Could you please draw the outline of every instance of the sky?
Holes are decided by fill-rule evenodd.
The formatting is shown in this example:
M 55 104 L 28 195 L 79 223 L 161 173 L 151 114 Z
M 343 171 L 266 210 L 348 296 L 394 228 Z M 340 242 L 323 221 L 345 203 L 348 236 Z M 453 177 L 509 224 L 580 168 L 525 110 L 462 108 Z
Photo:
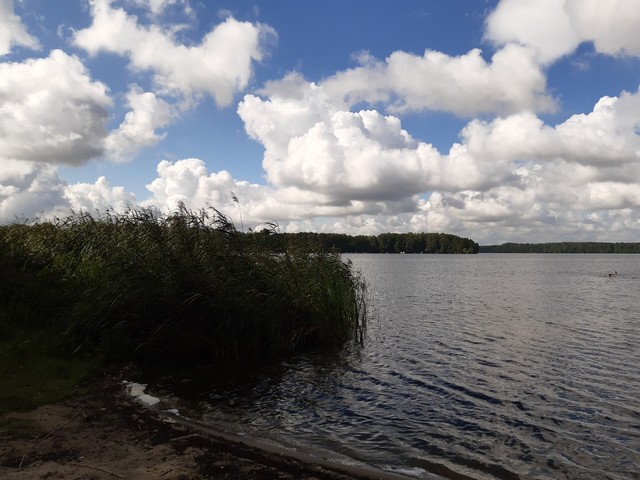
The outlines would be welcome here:
M 640 1 L 636 0 L 65 0 L 0 0 L 0 224 L 62 218 L 72 213 L 152 207 L 171 213 L 182 202 L 191 209 L 215 207 L 247 231 L 275 221 L 283 232 L 311 231 L 374 235 L 385 232 L 443 232 L 471 238 L 479 243 L 577 241 L 640 242 Z

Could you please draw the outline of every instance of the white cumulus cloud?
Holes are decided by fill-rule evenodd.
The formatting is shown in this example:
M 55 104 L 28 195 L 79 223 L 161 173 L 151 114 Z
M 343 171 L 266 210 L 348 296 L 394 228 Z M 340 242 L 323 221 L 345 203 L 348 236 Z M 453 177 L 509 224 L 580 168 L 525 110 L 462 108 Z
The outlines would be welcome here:
M 71 185 L 60 178 L 54 165 L 43 163 L 9 160 L 2 160 L 2 167 L 0 171 L 0 223 L 38 219 L 49 220 L 56 217 L 63 218 L 70 215 L 72 211 L 103 212 L 109 209 L 120 212 L 137 204 L 135 195 L 118 186 L 112 187 L 104 177 L 100 177 L 95 183 L 78 183 Z
M 105 147 L 108 155 L 117 161 L 128 160 L 142 148 L 155 145 L 164 138 L 165 134 L 157 132 L 157 129 L 164 127 L 170 123 L 175 114 L 169 104 L 151 92 L 144 92 L 136 85 L 132 85 L 127 95 L 127 102 L 130 110 L 125 116 L 124 120 L 117 129 L 111 132 L 105 140 Z
M 12 0 L 0 0 L 0 56 L 4 56 L 11 52 L 12 47 L 16 45 L 21 45 L 29 48 L 36 49 L 40 47 L 38 40 L 29 34 L 26 28 L 19 17 L 14 13 Z
M 171 31 L 154 24 L 147 26 L 139 24 L 138 19 L 119 8 L 112 8 L 110 0 L 91 0 L 92 26 L 75 33 L 74 44 L 95 56 L 99 52 L 112 52 L 129 58 L 131 69 L 152 71 L 159 93 L 180 95 L 188 97 L 200 94 L 210 94 L 220 106 L 228 106 L 236 93 L 247 87 L 253 72 L 253 62 L 263 60 L 266 38 L 275 36 L 274 30 L 270 26 L 238 21 L 232 18 L 228 18 L 208 32 L 199 44 L 189 45 L 178 43 Z
M 40 163 L 2 159 L 0 171 L 0 223 L 9 223 L 17 220 L 32 219 L 46 215 L 50 216 L 60 211 L 68 211 L 69 205 L 64 196 L 64 184 L 57 174 L 54 166 Z
M 485 38 L 498 45 L 516 43 L 533 47 L 538 53 L 541 63 L 551 63 L 561 57 L 570 54 L 583 42 L 592 42 L 597 52 L 612 55 L 640 56 L 640 38 L 637 33 L 640 28 L 640 3 L 635 0 L 612 0 L 608 1 L 592 0 L 501 0 L 495 9 L 488 17 L 486 23 Z
M 640 3 L 636 0 L 610 0 L 605 2 L 596 0 L 565 0 L 565 8 L 571 21 L 572 27 L 583 40 L 593 42 L 597 51 L 606 54 L 640 56 L 640 37 L 638 33 L 640 29 Z
M 399 113 L 409 111 L 431 110 L 449 112 L 468 118 L 482 113 L 499 114 L 510 113 L 524 110 L 537 111 L 553 111 L 556 104 L 546 91 L 546 78 L 532 49 L 515 45 L 507 45 L 495 53 L 489 63 L 484 60 L 479 49 L 474 49 L 466 54 L 454 57 L 440 52 L 428 50 L 421 56 L 401 51 L 393 52 L 384 62 L 365 56 L 361 66 L 337 73 L 321 83 L 329 96 L 352 105 L 363 101 L 372 104 L 380 103 L 387 104 L 390 112 Z
M 73 211 L 77 212 L 84 211 L 91 213 L 96 212 L 104 212 L 108 209 L 118 212 L 124 212 L 127 208 L 137 206 L 136 198 L 134 194 L 126 191 L 123 187 L 118 186 L 112 187 L 103 175 L 92 184 L 88 183 L 78 183 L 71 185 L 65 185 L 64 191 L 64 195 Z
M 462 133 L 462 137 L 472 155 L 493 161 L 508 160 L 535 160 L 549 162 L 558 159 L 577 164 L 596 167 L 600 176 L 610 175 L 621 169 L 637 169 L 640 164 L 640 93 L 623 92 L 619 97 L 603 97 L 597 102 L 592 111 L 586 114 L 575 114 L 562 123 L 554 127 L 548 126 L 532 113 L 523 113 L 487 122 L 476 120 L 469 123 Z M 624 176 L 628 177 L 629 170 Z
M 53 50 L 48 57 L 0 64 L 0 159 L 9 159 L 60 164 L 79 165 L 103 153 L 103 141 L 107 134 L 108 109 L 112 105 L 105 85 L 92 79 L 79 59 L 60 50 Z
M 247 193 L 252 190 L 250 183 L 237 181 L 226 171 L 215 172 L 209 173 L 208 168 L 202 160 L 194 158 L 190 158 L 171 162 L 164 160 L 157 165 L 157 178 L 147 185 L 147 189 L 152 193 L 152 197 L 144 202 L 145 205 L 154 206 L 167 210 L 174 210 L 181 202 L 193 209 L 199 209 L 211 206 L 223 211 L 234 208 L 234 203 L 232 199 L 233 191 L 239 199 L 250 201 L 251 195 Z
M 400 120 L 392 116 L 384 116 L 375 111 L 368 110 L 353 113 L 341 111 L 334 114 L 327 123 L 319 121 L 303 135 L 290 139 L 286 157 L 266 159 L 264 165 L 269 181 L 278 186 L 291 186 L 328 195 L 334 202 L 343 203 L 353 200 L 400 200 L 430 189 L 441 188 L 454 190 L 462 188 L 477 187 L 488 180 L 478 169 L 472 157 L 465 155 L 464 147 L 454 146 L 448 156 L 441 155 L 432 145 L 414 140 L 401 126 Z
M 429 190 L 442 189 L 448 191 L 472 188 L 485 188 L 510 179 L 511 173 L 508 162 L 481 164 L 468 152 L 466 145 L 454 144 L 446 156 L 429 144 L 417 140 L 401 127 L 401 119 L 372 110 L 353 112 L 340 109 L 328 100 L 322 87 L 302 81 L 298 76 L 290 76 L 281 84 L 270 84 L 263 92 L 272 95 L 265 99 L 248 94 L 239 105 L 238 112 L 249 135 L 264 145 L 263 167 L 270 183 L 279 188 L 293 188 L 322 195 L 325 204 L 346 205 L 357 201 L 376 202 L 403 202 L 415 195 Z M 286 84 L 292 88 L 281 88 Z

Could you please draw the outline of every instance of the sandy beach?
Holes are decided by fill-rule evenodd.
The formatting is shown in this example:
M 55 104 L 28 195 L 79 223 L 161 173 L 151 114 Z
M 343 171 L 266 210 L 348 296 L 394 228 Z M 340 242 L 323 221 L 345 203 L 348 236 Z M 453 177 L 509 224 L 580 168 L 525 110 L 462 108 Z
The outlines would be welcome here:
M 85 393 L 57 404 L 42 406 L 30 412 L 11 412 L 0 419 L 0 478 L 14 480 L 57 479 L 93 480 L 104 479 L 162 479 L 167 480 L 206 479 L 310 479 L 324 480 L 373 479 L 401 479 L 405 477 L 378 471 L 331 464 L 324 460 L 270 449 L 248 440 L 241 440 L 220 432 L 206 431 L 196 426 L 174 421 L 158 410 L 145 408 L 127 394 L 119 378 L 106 376 L 88 386 Z

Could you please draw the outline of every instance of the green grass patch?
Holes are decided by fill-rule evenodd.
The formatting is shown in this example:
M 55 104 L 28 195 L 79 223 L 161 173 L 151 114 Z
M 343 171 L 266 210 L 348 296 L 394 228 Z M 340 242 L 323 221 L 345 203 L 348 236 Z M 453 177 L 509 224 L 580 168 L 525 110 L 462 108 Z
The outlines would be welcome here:
M 95 368 L 95 364 L 91 361 L 77 357 L 63 357 L 56 353 L 48 351 L 50 347 L 27 340 L 13 343 L 0 343 L 0 415 L 15 410 L 26 410 L 34 408 L 40 405 L 59 401 L 77 392 L 78 384 Z

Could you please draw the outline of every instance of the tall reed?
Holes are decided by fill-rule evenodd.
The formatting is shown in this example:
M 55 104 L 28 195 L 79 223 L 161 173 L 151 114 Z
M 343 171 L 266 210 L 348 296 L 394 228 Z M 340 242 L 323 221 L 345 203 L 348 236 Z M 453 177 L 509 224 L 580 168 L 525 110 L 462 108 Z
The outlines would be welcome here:
M 256 234 L 239 232 L 228 218 L 213 208 L 193 211 L 181 206 L 174 212 L 166 216 L 154 209 L 133 209 L 121 214 L 108 211 L 95 215 L 81 213 L 50 223 L 5 226 L 0 229 L 0 242 L 7 247 L 0 260 L 31 279 L 16 287 L 10 298 L 0 299 L 6 309 L 26 294 L 20 288 L 30 288 L 38 297 L 29 299 L 49 312 L 48 319 L 33 319 L 46 330 L 63 333 L 64 342 L 71 350 L 89 352 L 99 351 L 110 357 L 169 355 L 202 355 L 208 358 L 261 356 L 290 350 L 315 342 L 362 341 L 366 324 L 365 283 L 338 255 L 321 252 L 311 248 L 292 248 L 282 241 L 277 250 L 263 246 Z M 271 234 L 278 236 L 277 228 L 273 226 Z

